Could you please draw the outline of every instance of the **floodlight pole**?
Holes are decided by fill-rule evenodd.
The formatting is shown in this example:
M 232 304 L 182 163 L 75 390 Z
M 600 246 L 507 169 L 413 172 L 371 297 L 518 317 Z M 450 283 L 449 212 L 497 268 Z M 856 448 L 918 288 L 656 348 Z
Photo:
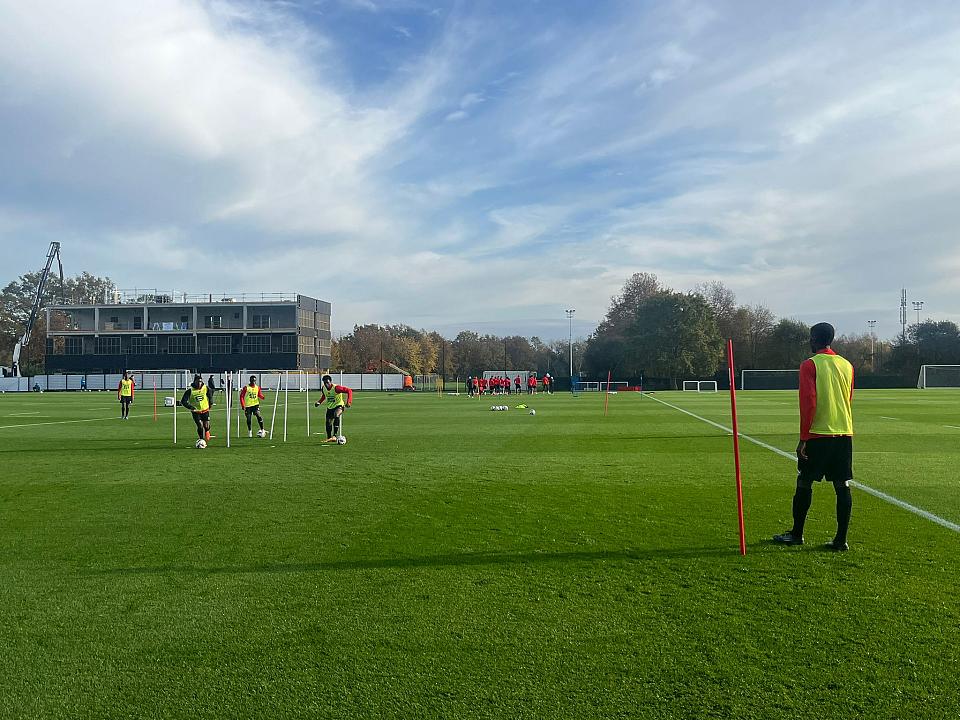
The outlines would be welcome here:
M 572 343 L 572 323 L 575 309 L 566 309 L 565 312 L 569 322 L 569 368 L 571 388 L 571 393 L 573 390 L 573 366 Z
M 924 301 L 912 301 L 912 306 L 913 304 L 914 309 L 917 313 L 917 324 L 919 327 L 920 321 L 920 313 L 924 305 Z
M 867 323 L 870 328 L 871 342 L 871 370 L 876 373 L 875 350 L 875 327 L 878 321 L 874 320 L 868 320 Z

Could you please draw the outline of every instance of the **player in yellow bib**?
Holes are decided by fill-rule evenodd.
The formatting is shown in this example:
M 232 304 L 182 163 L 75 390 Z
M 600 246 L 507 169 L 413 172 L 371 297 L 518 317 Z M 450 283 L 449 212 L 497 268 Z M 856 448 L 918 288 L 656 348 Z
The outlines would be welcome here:
M 327 438 L 325 442 L 337 442 L 337 438 L 341 435 L 342 415 L 345 409 L 351 407 L 353 392 L 351 388 L 334 384 L 331 375 L 323 375 L 322 380 L 322 396 L 315 404 L 315 408 L 326 404 L 326 432 Z
M 211 437 L 210 432 L 210 403 L 207 386 L 203 383 L 202 375 L 196 374 L 193 382 L 184 393 L 179 403 L 190 410 L 197 428 L 198 438 L 209 442 Z
M 118 399 L 121 404 L 121 419 L 125 420 L 129 418 L 129 409 L 134 399 L 135 387 L 135 383 L 132 377 L 125 371 L 117 387 Z
M 787 545 L 802 545 L 805 520 L 811 504 L 813 484 L 825 479 L 833 485 L 836 496 L 837 533 L 826 545 L 827 549 L 840 552 L 848 550 L 847 535 L 852 509 L 850 482 L 853 477 L 853 421 L 852 404 L 854 384 L 854 367 L 830 348 L 836 332 L 830 323 L 819 323 L 810 328 L 810 345 L 814 355 L 800 365 L 799 376 L 800 439 L 797 446 L 798 470 L 796 488 L 792 503 L 793 525 L 789 531 L 773 536 L 775 542 Z
M 260 404 L 264 397 L 262 390 L 258 385 L 256 376 L 250 375 L 249 384 L 241 389 L 240 394 L 240 404 L 244 411 L 248 432 L 248 437 L 252 437 L 252 422 L 251 418 L 255 416 L 259 424 L 260 431 L 264 431 L 264 424 L 260 408 Z

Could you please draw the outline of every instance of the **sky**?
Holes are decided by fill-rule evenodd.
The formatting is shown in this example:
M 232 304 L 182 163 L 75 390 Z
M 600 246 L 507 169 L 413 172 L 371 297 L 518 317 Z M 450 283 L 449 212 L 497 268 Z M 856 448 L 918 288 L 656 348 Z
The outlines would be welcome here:
M 574 336 L 587 337 L 632 272 L 651 272 L 678 291 L 712 279 L 724 282 L 743 304 L 764 304 L 780 317 L 833 322 L 842 333 L 863 333 L 872 319 L 881 338 L 898 333 L 900 288 L 924 303 L 922 318 L 960 319 L 960 2 L 707 2 L 335 0 L 85 0 L 0 0 L 0 234 L 6 282 L 42 265 L 49 241 L 61 241 L 65 272 L 110 276 L 120 287 L 219 293 L 298 292 L 332 302 L 335 336 L 364 323 L 403 323 L 453 336 L 461 329 L 555 339 L 568 336 L 565 309 L 575 308 Z

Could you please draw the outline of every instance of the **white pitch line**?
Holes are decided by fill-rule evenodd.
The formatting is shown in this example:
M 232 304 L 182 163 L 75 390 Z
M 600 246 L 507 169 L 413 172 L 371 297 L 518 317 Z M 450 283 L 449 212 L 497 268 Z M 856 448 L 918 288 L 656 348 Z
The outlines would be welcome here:
M 946 425 L 943 427 L 954 429 L 960 429 L 960 426 Z
M 880 416 L 879 415 L 880 419 L 895 420 L 893 421 L 899 420 L 896 418 L 884 416 Z
M 895 497 L 877 490 L 858 482 L 851 480 L 850 484 L 876 497 L 960 534 L 960 525 L 905 502 Z M 651 399 L 717 428 L 731 435 L 733 434 L 731 429 L 648 394 Z M 739 432 L 739 437 L 772 451 L 792 461 L 796 461 L 796 456 L 773 446 Z
M 110 416 L 112 417 L 85 419 L 64 421 L 55 421 L 14 425 L 0 425 L 0 430 L 15 428 L 31 427 L 36 426 L 73 423 L 118 420 L 122 419 L 116 416 Z M 134 415 L 128 417 L 152 417 L 152 414 L 144 414 L 142 415 Z

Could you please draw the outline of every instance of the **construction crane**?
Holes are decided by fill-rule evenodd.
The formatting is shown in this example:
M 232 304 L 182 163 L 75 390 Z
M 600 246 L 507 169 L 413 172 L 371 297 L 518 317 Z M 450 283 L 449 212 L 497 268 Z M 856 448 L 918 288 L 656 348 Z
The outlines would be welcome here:
M 29 342 L 32 331 L 43 302 L 43 294 L 54 259 L 56 259 L 59 269 L 61 300 L 64 301 L 63 294 L 64 284 L 62 263 L 60 257 L 60 243 L 51 241 L 45 266 L 41 274 L 31 311 L 24 333 L 13 348 L 12 373 L 14 377 L 21 377 L 20 364 L 20 357 L 23 347 Z

